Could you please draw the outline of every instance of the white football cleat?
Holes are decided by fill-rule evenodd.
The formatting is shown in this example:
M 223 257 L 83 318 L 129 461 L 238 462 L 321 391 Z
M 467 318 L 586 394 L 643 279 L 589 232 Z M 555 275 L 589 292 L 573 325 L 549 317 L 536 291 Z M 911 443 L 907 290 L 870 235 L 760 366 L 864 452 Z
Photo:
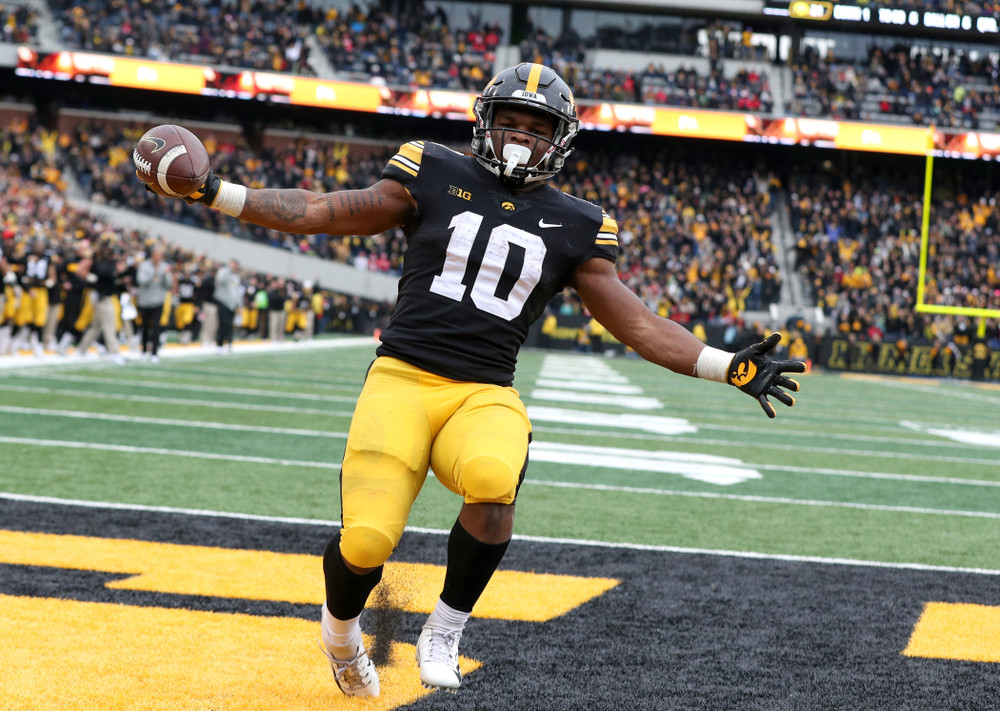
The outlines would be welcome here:
M 419 666 L 421 683 L 427 688 L 438 689 L 454 694 L 461 685 L 462 676 L 458 661 L 458 648 L 463 630 L 445 630 L 429 627 L 424 627 L 418 639 L 416 647 L 416 658 Z
M 350 696 L 360 696 L 377 697 L 381 691 L 377 671 L 366 650 L 363 646 L 359 645 L 356 653 L 351 659 L 343 660 L 336 659 L 321 640 L 320 646 L 324 654 L 328 658 L 337 685 L 344 694 Z

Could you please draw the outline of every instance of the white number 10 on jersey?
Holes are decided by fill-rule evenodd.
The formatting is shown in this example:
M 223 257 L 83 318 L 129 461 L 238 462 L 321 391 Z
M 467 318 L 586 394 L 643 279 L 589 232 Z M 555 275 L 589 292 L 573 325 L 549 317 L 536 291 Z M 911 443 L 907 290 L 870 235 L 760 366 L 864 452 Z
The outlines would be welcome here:
M 546 247 L 541 237 L 504 223 L 491 230 L 486 250 L 472 286 L 471 297 L 477 308 L 509 321 L 517 317 L 541 276 Z M 466 211 L 455 216 L 450 223 L 451 235 L 442 272 L 435 277 L 430 287 L 431 292 L 459 301 L 463 299 L 468 288 L 462 281 L 475 240 L 484 218 L 477 213 Z M 511 243 L 524 249 L 525 254 L 520 274 L 506 299 L 498 297 L 496 292 L 509 257 Z

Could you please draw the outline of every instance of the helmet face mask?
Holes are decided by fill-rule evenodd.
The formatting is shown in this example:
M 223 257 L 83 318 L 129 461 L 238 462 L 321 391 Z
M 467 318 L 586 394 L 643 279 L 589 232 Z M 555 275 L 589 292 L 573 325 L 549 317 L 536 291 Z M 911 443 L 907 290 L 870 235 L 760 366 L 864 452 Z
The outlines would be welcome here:
M 554 70 L 541 65 L 524 63 L 505 70 L 492 79 L 476 102 L 473 109 L 476 119 L 472 144 L 473 152 L 481 164 L 496 175 L 509 188 L 518 188 L 530 183 L 546 180 L 557 174 L 572 150 L 569 146 L 579 129 L 575 102 L 570 89 Z M 543 115 L 554 122 L 554 130 L 551 137 L 511 126 L 496 126 L 496 119 L 503 109 L 526 111 Z M 510 132 L 527 138 L 532 157 L 519 161 L 503 154 Z

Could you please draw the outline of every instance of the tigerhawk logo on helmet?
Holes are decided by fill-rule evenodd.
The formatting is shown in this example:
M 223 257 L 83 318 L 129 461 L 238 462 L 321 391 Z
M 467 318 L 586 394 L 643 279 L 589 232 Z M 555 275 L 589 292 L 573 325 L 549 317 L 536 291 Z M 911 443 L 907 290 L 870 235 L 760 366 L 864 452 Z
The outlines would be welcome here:
M 551 68 L 539 64 L 523 63 L 500 72 L 492 79 L 474 103 L 473 110 L 476 120 L 472 145 L 473 153 L 482 165 L 495 174 L 509 187 L 519 187 L 525 184 L 548 179 L 557 174 L 572 151 L 570 143 L 579 131 L 579 121 L 574 97 L 567 83 Z M 505 159 L 497 155 L 494 143 L 494 133 L 516 130 L 494 127 L 494 121 L 498 108 L 513 107 L 533 110 L 553 118 L 556 123 L 553 139 L 523 131 L 518 132 L 550 145 L 534 165 L 519 165 L 508 172 L 504 170 Z M 496 143 L 503 146 L 502 138 Z

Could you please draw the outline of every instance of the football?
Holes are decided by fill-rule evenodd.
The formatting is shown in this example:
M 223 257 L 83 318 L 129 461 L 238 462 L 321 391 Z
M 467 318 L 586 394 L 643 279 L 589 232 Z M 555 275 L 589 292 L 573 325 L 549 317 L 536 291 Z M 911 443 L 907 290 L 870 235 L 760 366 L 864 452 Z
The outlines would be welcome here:
M 156 192 L 172 197 L 186 197 L 203 185 L 210 171 L 210 161 L 207 151 L 198 137 L 186 128 L 175 125 L 159 125 L 149 130 L 139 139 L 134 148 L 133 159 L 138 176 Z

